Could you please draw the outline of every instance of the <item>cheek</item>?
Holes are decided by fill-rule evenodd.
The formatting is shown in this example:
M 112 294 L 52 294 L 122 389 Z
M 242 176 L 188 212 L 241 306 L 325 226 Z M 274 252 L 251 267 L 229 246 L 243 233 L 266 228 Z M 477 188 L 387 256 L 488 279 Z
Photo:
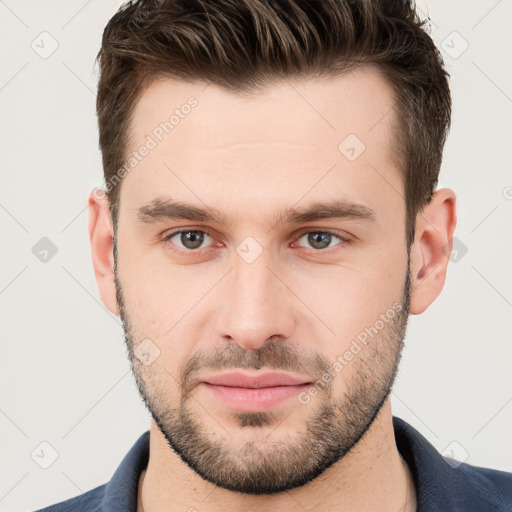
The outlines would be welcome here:
M 145 255 L 120 241 L 118 247 L 117 275 L 121 288 L 124 304 L 124 308 L 130 322 L 131 330 L 137 341 L 145 338 L 156 339 L 160 337 L 163 329 L 167 326 L 167 330 L 172 326 L 173 314 L 173 304 L 169 299 L 177 293 L 172 288 L 172 283 L 166 282 L 160 278 L 163 267 L 152 263 Z
M 196 350 L 195 342 L 200 336 L 199 329 L 203 322 L 196 322 L 206 303 L 205 296 L 218 278 L 212 269 L 199 272 L 198 268 L 173 265 L 160 254 L 153 250 L 146 253 L 130 250 L 128 243 L 125 247 L 119 244 L 118 276 L 122 289 L 125 311 L 130 323 L 130 330 L 136 345 L 147 339 L 155 343 L 160 351 L 154 370 L 160 372 L 162 378 L 166 377 L 164 367 L 175 377 L 180 364 Z M 169 385 L 173 386 L 177 383 L 171 378 Z
M 307 272 L 304 268 L 298 268 L 290 279 L 295 283 L 294 291 L 315 314 L 315 318 L 308 310 L 300 309 L 312 319 L 308 322 L 317 324 L 316 338 L 326 356 L 334 358 L 346 349 L 354 338 L 366 328 L 372 326 L 384 315 L 388 312 L 394 313 L 393 303 L 402 302 L 407 266 L 407 253 L 388 253 L 387 257 L 383 257 L 385 248 L 380 251 L 374 251 L 338 265 L 319 265 Z M 319 337 L 318 332 L 326 333 Z M 329 328 L 324 328 L 323 324 Z

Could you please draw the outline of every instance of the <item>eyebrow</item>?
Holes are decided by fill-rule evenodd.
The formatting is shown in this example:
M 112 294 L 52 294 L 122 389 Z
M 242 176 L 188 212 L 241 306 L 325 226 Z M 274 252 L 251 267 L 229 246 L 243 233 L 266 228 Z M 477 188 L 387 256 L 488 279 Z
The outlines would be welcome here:
M 378 219 L 374 210 L 364 205 L 342 200 L 333 200 L 322 202 L 315 202 L 305 207 L 292 207 L 277 215 L 273 226 L 284 223 L 296 224 L 328 219 L 364 220 L 374 222 Z M 145 204 L 138 209 L 137 216 L 143 223 L 151 223 L 166 220 L 186 220 L 198 222 L 211 222 L 229 226 L 231 225 L 226 215 L 218 209 L 209 206 L 201 207 L 184 202 L 174 201 L 168 197 L 159 197 Z

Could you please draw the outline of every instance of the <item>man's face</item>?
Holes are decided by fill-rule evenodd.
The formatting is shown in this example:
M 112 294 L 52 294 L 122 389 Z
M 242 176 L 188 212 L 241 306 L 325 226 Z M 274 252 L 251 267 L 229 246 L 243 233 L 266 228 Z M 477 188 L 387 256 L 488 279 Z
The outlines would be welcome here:
M 255 494 L 279 492 L 305 484 L 344 456 L 365 433 L 388 396 L 398 364 L 408 313 L 408 256 L 405 238 L 404 186 L 392 153 L 392 90 L 376 70 L 364 68 L 328 81 L 279 82 L 250 97 L 235 96 L 216 87 L 163 80 L 152 84 L 137 104 L 132 121 L 130 154 L 151 140 L 149 153 L 123 178 L 117 232 L 116 288 L 131 361 L 141 395 L 169 445 L 203 478 L 226 489 Z M 211 378 L 235 371 L 251 376 L 276 371 L 291 375 L 308 384 L 284 389 L 282 398 L 256 398 L 256 392 L 229 389 L 204 383 Z M 190 216 L 183 204 L 216 211 L 217 217 L 179 218 Z M 161 126 L 178 108 L 179 120 L 167 134 Z M 314 206 L 320 215 L 298 217 Z M 182 108 L 192 96 L 198 102 L 194 108 Z M 335 201 L 340 215 L 326 215 Z M 180 203 L 181 208 L 169 208 L 169 202 Z

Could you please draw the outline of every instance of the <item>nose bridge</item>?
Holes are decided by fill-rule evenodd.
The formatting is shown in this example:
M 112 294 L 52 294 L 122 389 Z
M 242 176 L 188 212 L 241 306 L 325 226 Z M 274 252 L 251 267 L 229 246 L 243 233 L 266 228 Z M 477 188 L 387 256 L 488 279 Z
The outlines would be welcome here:
M 232 274 L 232 289 L 233 297 L 237 299 L 232 306 L 240 306 L 244 308 L 246 314 L 250 314 L 251 311 L 263 310 L 263 306 L 269 305 L 270 300 L 270 292 L 272 288 L 276 288 L 275 277 L 269 269 L 269 263 L 268 259 L 261 256 L 255 262 L 248 263 L 239 259 L 235 264 Z
M 230 338 L 246 349 L 255 349 L 263 345 L 267 339 L 273 336 L 280 337 L 289 337 L 293 327 L 293 315 L 286 292 L 286 288 L 271 270 L 272 266 L 272 256 L 269 249 L 263 251 L 253 260 L 244 257 L 243 253 L 233 255 L 233 268 L 225 284 L 223 300 L 223 308 L 219 318 L 218 333 L 221 337 Z

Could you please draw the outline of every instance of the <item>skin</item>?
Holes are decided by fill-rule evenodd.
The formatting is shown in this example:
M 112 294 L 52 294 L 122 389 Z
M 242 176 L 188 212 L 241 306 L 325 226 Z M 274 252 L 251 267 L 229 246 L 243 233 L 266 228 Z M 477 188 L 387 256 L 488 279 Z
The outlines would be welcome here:
M 152 83 L 137 103 L 131 126 L 131 151 L 141 146 L 151 131 L 193 95 L 199 103 L 122 181 L 116 239 L 117 265 L 114 277 L 113 227 L 107 201 L 93 191 L 89 198 L 89 228 L 95 274 L 105 307 L 125 320 L 125 334 L 136 382 L 151 414 L 149 465 L 139 481 L 139 509 L 149 512 L 187 510 L 209 511 L 244 510 L 318 510 L 413 511 L 416 507 L 415 489 L 409 469 L 403 464 L 395 444 L 389 393 L 398 365 L 408 313 L 419 314 L 426 310 L 443 289 L 456 219 L 454 193 L 448 189 L 438 190 L 416 219 L 416 233 L 408 261 L 403 180 L 393 156 L 393 90 L 377 70 L 366 66 L 333 79 L 274 82 L 250 97 L 237 96 L 210 85 L 164 80 Z M 402 315 L 389 322 L 307 405 L 292 397 L 265 414 L 242 415 L 215 399 L 197 381 L 220 372 L 215 363 L 254 375 L 273 368 L 314 381 L 344 352 L 358 335 L 392 308 L 393 302 L 402 306 Z M 140 207 L 162 197 L 220 210 L 228 222 L 204 222 L 169 219 L 147 222 L 136 215 Z M 332 218 L 292 224 L 277 221 L 282 210 L 336 199 L 362 205 L 374 212 L 374 219 Z M 187 250 L 179 235 L 165 242 L 163 237 L 180 228 L 191 231 L 210 229 L 198 253 L 178 254 L 175 249 Z M 365 143 L 366 150 L 352 163 L 337 148 L 347 134 L 355 134 Z M 150 365 L 143 365 L 134 354 L 135 347 L 148 338 L 160 354 Z M 262 253 L 249 264 L 236 250 L 248 235 L 257 241 Z M 346 239 L 329 238 L 327 249 L 315 248 L 306 234 L 329 230 Z M 327 461 L 319 441 L 339 442 L 337 459 Z M 261 478 L 260 489 L 243 482 L 243 474 Z M 306 475 L 307 465 L 314 458 L 322 468 Z M 280 486 L 276 492 L 264 492 L 271 481 Z M 328 426 L 314 423 L 328 413 Z M 407 300 L 408 262 L 410 267 L 410 296 Z

